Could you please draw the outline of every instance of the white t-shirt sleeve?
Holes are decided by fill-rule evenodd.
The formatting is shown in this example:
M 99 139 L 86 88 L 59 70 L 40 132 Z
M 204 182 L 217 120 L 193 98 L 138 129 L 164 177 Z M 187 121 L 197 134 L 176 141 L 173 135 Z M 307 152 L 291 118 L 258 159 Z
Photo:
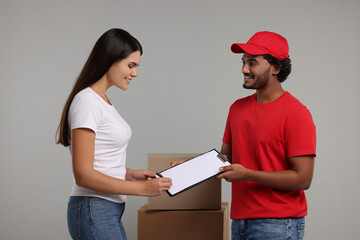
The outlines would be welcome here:
M 101 110 L 98 104 L 91 94 L 87 93 L 82 94 L 80 93 L 75 96 L 70 106 L 69 111 L 69 124 L 71 130 L 79 128 L 88 128 L 92 130 L 96 133 L 98 129 L 99 123 L 102 117 Z

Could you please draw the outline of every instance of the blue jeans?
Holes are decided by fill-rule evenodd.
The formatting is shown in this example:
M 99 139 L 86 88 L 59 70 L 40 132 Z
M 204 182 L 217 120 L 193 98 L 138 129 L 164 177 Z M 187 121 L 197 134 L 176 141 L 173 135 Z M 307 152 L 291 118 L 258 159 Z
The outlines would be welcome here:
M 305 222 L 305 218 L 304 217 L 300 218 L 279 218 L 257 219 L 232 220 L 231 232 L 232 230 L 232 240 L 289 240 L 287 239 L 296 240 L 302 240 L 304 235 Z
M 67 214 L 68 229 L 72 239 L 91 240 L 127 240 L 126 234 L 121 219 L 125 207 L 125 203 L 115 203 L 101 198 L 93 197 L 71 196 L 69 200 Z

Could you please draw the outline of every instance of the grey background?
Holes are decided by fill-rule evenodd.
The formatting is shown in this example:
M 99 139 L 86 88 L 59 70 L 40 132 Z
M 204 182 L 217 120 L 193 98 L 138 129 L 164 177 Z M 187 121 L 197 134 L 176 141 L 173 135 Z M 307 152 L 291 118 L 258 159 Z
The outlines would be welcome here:
M 128 149 L 128 167 L 136 169 L 146 168 L 146 153 L 181 153 L 204 152 L 214 147 L 219 150 L 229 106 L 236 99 L 254 93 L 242 88 L 241 56 L 230 53 L 230 43 L 247 41 L 255 32 L 265 30 L 281 33 L 288 39 L 290 46 L 290 55 L 293 61 L 293 72 L 283 86 L 307 106 L 311 112 L 317 127 L 318 144 L 314 179 L 311 188 L 306 192 L 309 206 L 305 239 L 356 239 L 360 233 L 358 225 L 360 190 L 359 158 L 360 136 L 359 80 L 360 4 L 359 0 L 247 1 L 201 1 L 197 0 L 169 1 L 20 1 L 0 0 L 0 114 L 0 188 L 1 194 L 0 217 L 0 239 L 69 239 L 66 224 L 66 205 L 72 182 L 71 158 L 68 149 L 55 144 L 55 132 L 58 125 L 62 108 L 74 82 L 98 37 L 109 28 L 117 27 L 126 29 L 142 43 L 144 50 L 138 77 L 132 82 L 127 92 L 113 88 L 108 93 L 110 99 L 132 128 L 133 136 Z M 137 209 L 146 203 L 146 198 L 130 196 L 123 220 L 129 239 L 137 239 Z M 223 182 L 222 200 L 230 202 L 230 184 Z

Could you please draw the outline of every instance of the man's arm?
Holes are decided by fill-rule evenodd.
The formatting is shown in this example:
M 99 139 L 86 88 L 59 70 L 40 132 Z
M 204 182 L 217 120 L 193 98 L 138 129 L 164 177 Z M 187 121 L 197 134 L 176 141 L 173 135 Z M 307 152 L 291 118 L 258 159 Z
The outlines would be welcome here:
M 220 153 L 227 156 L 228 159 L 231 163 L 232 161 L 232 149 L 231 145 L 224 143 L 223 142 Z
M 297 156 L 295 157 L 291 157 L 288 159 L 290 167 L 289 170 L 270 172 L 253 170 L 245 168 L 240 164 L 233 164 L 222 168 L 219 170 L 225 172 L 221 174 L 216 178 L 224 178 L 227 182 L 246 181 L 251 181 L 274 188 L 282 190 L 305 190 L 310 187 L 313 175 L 314 167 L 314 156 Z M 221 153 L 227 155 L 230 161 L 231 159 L 231 146 L 227 144 L 223 143 Z

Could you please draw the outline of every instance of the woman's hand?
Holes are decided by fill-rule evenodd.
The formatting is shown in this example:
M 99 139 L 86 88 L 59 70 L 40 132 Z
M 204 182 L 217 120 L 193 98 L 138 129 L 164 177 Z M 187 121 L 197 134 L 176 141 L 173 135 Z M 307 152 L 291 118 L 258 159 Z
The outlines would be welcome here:
M 141 185 L 141 191 L 138 195 L 147 196 L 156 196 L 160 195 L 171 187 L 172 183 L 170 178 L 163 178 L 159 177 L 155 178 L 155 173 L 151 171 L 147 170 L 137 170 L 127 169 L 126 176 L 126 180 L 136 182 Z
M 155 173 L 151 171 L 147 170 L 134 170 L 127 168 L 126 175 L 126 180 L 133 181 L 145 181 L 151 178 L 155 177 Z
M 169 190 L 172 185 L 172 182 L 170 178 L 165 178 L 160 177 L 156 178 L 151 178 L 144 182 L 143 194 L 140 195 L 147 196 L 156 196 L 161 195 L 164 191 Z

